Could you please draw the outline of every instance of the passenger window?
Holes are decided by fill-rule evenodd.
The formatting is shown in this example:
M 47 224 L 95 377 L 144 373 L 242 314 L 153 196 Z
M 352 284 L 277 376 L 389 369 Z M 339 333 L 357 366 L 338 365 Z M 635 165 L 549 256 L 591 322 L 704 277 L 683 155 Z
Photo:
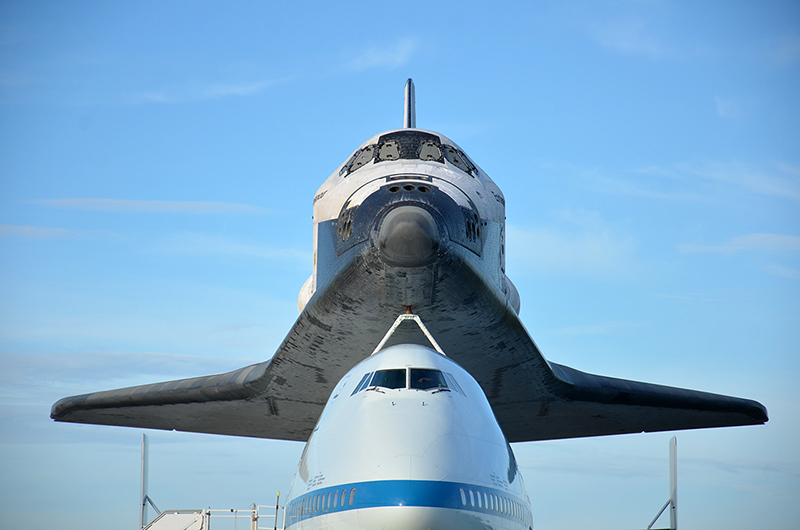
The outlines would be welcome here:
M 462 502 L 462 505 L 466 506 L 467 505 L 467 501 L 465 491 L 463 488 L 460 488 L 460 494 Z
M 475 500 L 473 491 L 470 488 L 469 492 L 470 500 L 470 505 L 474 507 L 475 505 Z
M 425 390 L 438 388 L 439 389 L 448 389 L 448 387 L 442 372 L 438 370 L 429 369 L 411 368 L 411 388 Z
M 331 508 L 331 502 L 332 492 L 329 492 L 327 495 L 326 508 L 329 509 Z
M 338 505 L 338 501 L 339 497 L 338 495 L 338 491 L 334 491 L 333 493 L 332 491 L 333 503 L 333 508 L 336 508 Z
M 348 503 L 349 505 L 353 505 L 356 489 L 354 488 L 353 487 L 350 491 L 350 493 Z
M 406 369 L 391 369 L 389 370 L 382 370 L 376 371 L 370 386 L 375 387 L 381 387 L 391 389 L 406 388 Z
M 482 496 L 480 491 L 476 492 L 478 507 L 481 508 L 483 507 L 482 502 Z
M 489 507 L 489 503 L 488 496 L 485 492 L 483 493 L 484 499 L 484 506 L 488 509 Z
M 340 504 L 342 507 L 345 506 L 346 492 L 348 491 L 345 489 L 343 489 L 341 495 L 341 500 Z
M 352 393 L 351 396 L 359 392 L 365 388 L 366 388 L 369 382 L 370 375 L 371 377 L 373 373 L 374 372 L 371 372 L 364 375 Z

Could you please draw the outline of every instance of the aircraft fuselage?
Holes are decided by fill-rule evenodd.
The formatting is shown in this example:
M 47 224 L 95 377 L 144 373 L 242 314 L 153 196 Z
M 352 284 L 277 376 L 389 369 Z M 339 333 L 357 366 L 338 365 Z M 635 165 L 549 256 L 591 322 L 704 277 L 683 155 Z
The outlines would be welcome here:
M 304 451 L 287 500 L 286 529 L 365 529 L 406 530 L 410 529 L 521 530 L 532 527 L 530 504 L 511 448 L 507 442 L 478 383 L 458 364 L 431 349 L 416 345 L 398 345 L 381 351 L 358 364 L 336 386 Z

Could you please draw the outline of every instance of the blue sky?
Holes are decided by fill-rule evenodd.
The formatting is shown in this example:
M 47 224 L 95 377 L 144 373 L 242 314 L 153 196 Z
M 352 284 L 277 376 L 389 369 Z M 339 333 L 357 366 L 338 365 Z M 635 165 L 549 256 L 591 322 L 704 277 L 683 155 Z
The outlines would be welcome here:
M 586 371 L 753 398 L 767 405 L 771 419 L 767 426 L 678 432 L 680 515 L 682 528 L 788 526 L 800 518 L 800 389 L 800 76 L 800 6 L 791 2 L 565 2 L 334 4 L 259 2 L 2 2 L 0 10 L 0 502 L 5 526 L 35 528 L 136 527 L 140 430 L 51 423 L 51 403 L 66 395 L 229 370 L 271 357 L 296 317 L 296 295 L 311 270 L 311 200 L 321 182 L 369 136 L 402 125 L 402 87 L 408 76 L 416 82 L 418 126 L 451 136 L 499 184 L 507 199 L 509 275 L 520 289 L 523 322 L 548 358 Z M 538 528 L 644 528 L 667 498 L 667 443 L 673 432 L 516 445 Z M 246 507 L 287 489 L 303 444 L 152 431 L 151 493 L 159 507 Z

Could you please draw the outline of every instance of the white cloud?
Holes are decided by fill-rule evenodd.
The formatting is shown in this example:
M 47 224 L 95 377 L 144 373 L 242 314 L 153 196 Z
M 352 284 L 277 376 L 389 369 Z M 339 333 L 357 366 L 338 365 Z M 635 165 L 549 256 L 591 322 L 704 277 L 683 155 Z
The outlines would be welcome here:
M 725 119 L 742 120 L 748 118 L 750 114 L 750 109 L 751 105 L 742 99 L 733 97 L 725 97 L 715 96 L 714 98 L 716 111 L 718 116 Z
M 723 196 L 722 192 L 730 190 L 740 190 L 765 196 L 800 201 L 800 169 L 786 164 L 775 164 L 772 169 L 755 168 L 738 162 L 716 162 L 703 164 L 679 164 L 672 167 L 649 166 L 632 172 L 621 172 L 611 176 L 604 170 L 573 167 L 557 168 L 562 173 L 581 179 L 587 187 L 599 192 L 659 199 L 692 201 L 703 200 L 716 200 Z
M 702 167 L 686 165 L 678 166 L 677 170 L 692 176 L 705 180 L 738 187 L 762 195 L 780 197 L 795 200 L 800 200 L 800 181 L 797 177 L 797 170 L 785 164 L 776 165 L 777 172 L 755 169 L 743 164 L 734 162 L 726 164 L 722 163 L 708 164 Z
M 34 78 L 26 74 L 7 70 L 0 70 L 0 86 L 7 87 L 18 87 L 31 84 L 34 80 Z
M 389 46 L 381 48 L 375 47 L 371 47 L 364 51 L 348 62 L 347 69 L 353 71 L 361 71 L 376 68 L 397 68 L 407 63 L 410 59 L 417 47 L 416 42 L 409 38 L 404 38 Z
M 604 47 L 621 54 L 641 56 L 651 58 L 658 58 L 664 55 L 664 48 L 655 38 L 649 24 L 645 19 L 634 16 L 626 16 L 613 19 L 608 19 L 601 21 L 594 20 L 587 25 L 587 32 L 591 38 Z
M 777 264 L 770 264 L 764 267 L 769 274 L 783 278 L 791 279 L 795 279 L 800 278 L 800 271 L 787 267 Z
M 552 332 L 552 334 L 559 335 L 585 335 L 608 334 L 624 329 L 634 327 L 641 327 L 645 325 L 641 323 L 621 322 L 608 322 L 604 323 L 580 326 L 572 326 L 558 329 Z
M 251 205 L 221 202 L 199 201 L 166 201 L 144 200 L 73 198 L 69 199 L 33 200 L 25 202 L 51 207 L 80 210 L 104 212 L 137 213 L 175 213 L 198 214 L 261 214 L 270 213 L 266 209 Z
M 687 180 L 675 172 L 653 166 L 633 171 L 612 172 L 597 168 L 587 168 L 571 165 L 547 167 L 548 172 L 554 170 L 564 177 L 579 179 L 585 187 L 597 192 L 618 195 L 625 195 L 657 199 L 690 201 L 701 200 L 702 196 L 685 186 L 681 186 L 680 180 Z
M 685 293 L 683 294 L 666 294 L 654 295 L 655 297 L 695 303 L 704 302 L 721 302 L 719 298 L 709 296 L 705 294 L 697 293 Z
M 163 238 L 156 247 L 156 251 L 172 253 L 196 255 L 220 255 L 269 260 L 287 260 L 305 263 L 311 263 L 311 253 L 295 249 L 284 249 L 267 247 L 262 245 L 245 243 L 231 240 L 220 237 L 201 234 L 183 234 L 181 235 L 173 235 Z
M 191 84 L 176 84 L 165 87 L 159 90 L 140 92 L 128 95 L 124 100 L 128 103 L 132 104 L 153 103 L 170 104 L 205 101 L 229 97 L 242 97 L 255 95 L 281 82 L 287 81 L 285 79 L 277 80 L 264 80 L 235 83 Z
M 773 63 L 779 66 L 786 66 L 800 61 L 800 35 L 796 34 L 786 34 L 776 39 L 769 45 L 768 56 Z
M 522 274 L 526 271 L 534 271 L 550 273 L 598 277 L 618 276 L 630 270 L 635 246 L 631 238 L 613 233 L 596 213 L 581 211 L 566 211 L 560 213 L 559 226 L 529 228 L 523 229 L 507 224 L 508 256 L 509 268 L 513 274 Z
M 216 357 L 206 357 L 148 352 L 62 352 L 36 351 L 24 354 L 0 352 L 0 365 L 3 369 L 0 379 L 6 386 L 23 383 L 27 380 L 46 380 L 52 383 L 72 379 L 83 381 L 104 380 L 120 378 L 134 378 L 141 376 L 168 374 L 187 374 L 182 377 L 191 377 L 200 374 L 210 374 L 233 370 L 259 361 L 260 360 Z
M 79 232 L 60 228 L 55 228 L 24 226 L 0 225 L 0 236 L 5 237 L 12 237 L 24 239 L 58 239 L 75 237 L 81 234 Z
M 800 251 L 800 237 L 765 233 L 757 233 L 738 236 L 731 239 L 724 243 L 717 245 L 682 245 L 678 248 L 681 252 L 690 253 L 710 252 L 715 253 L 731 253 L 760 251 L 773 252 Z
M 273 81 L 263 81 L 243 84 L 220 84 L 209 86 L 203 95 L 208 99 L 232 96 L 247 96 L 255 94 L 277 83 Z
M 117 234 L 107 231 L 83 230 L 72 230 L 60 228 L 6 225 L 0 225 L 0 237 L 11 237 L 21 239 L 65 239 L 88 236 L 101 236 L 122 237 Z

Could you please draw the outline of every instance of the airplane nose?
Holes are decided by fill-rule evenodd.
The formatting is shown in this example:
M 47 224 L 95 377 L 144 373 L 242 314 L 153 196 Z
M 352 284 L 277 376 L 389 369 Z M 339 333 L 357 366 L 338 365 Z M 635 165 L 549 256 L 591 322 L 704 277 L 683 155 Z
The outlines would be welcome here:
M 435 220 L 425 209 L 415 206 L 399 206 L 388 213 L 382 222 L 377 239 L 383 261 L 391 265 L 406 267 L 424 266 L 434 260 L 439 244 L 439 233 Z

